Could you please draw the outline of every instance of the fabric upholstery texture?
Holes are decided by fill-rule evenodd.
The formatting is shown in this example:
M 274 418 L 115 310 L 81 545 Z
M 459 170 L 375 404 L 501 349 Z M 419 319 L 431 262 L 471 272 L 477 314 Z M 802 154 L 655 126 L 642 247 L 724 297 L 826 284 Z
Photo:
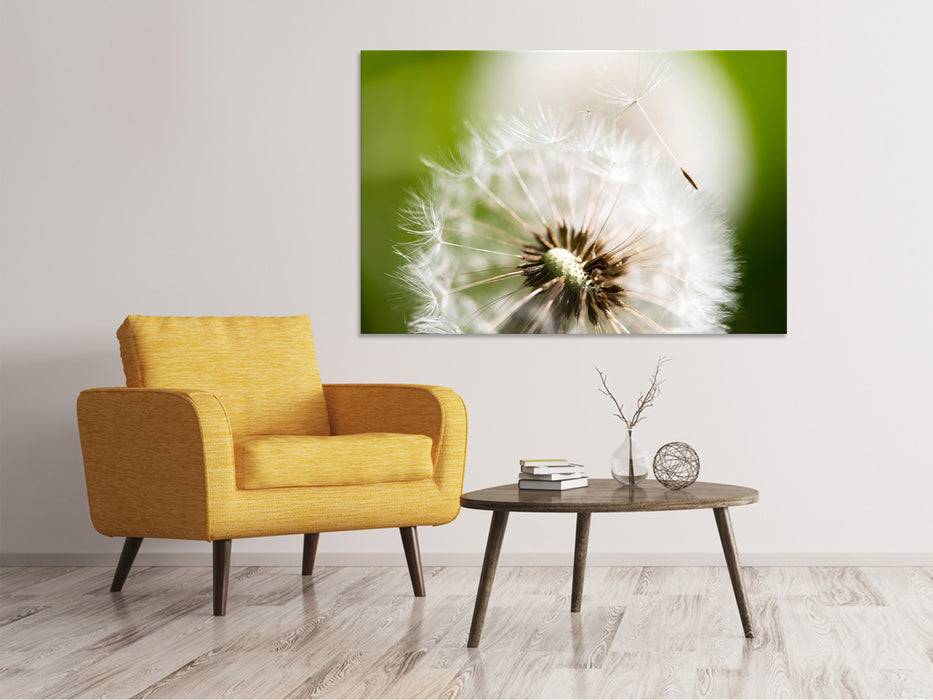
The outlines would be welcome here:
M 320 384 L 308 317 L 206 319 L 129 317 L 118 332 L 129 388 L 88 389 L 78 397 L 77 411 L 92 520 L 101 534 L 124 537 L 155 537 L 208 540 L 374 528 L 439 525 L 453 520 L 459 512 L 467 441 L 467 418 L 463 400 L 451 389 L 436 386 L 376 384 Z M 356 440 L 362 445 L 372 433 L 392 433 L 412 449 L 392 464 L 393 481 L 371 481 L 371 474 L 352 484 L 243 488 L 244 446 L 269 438 L 281 472 L 289 470 L 280 448 L 293 436 L 318 436 L 296 450 L 310 450 L 309 443 L 340 435 L 329 450 L 331 474 L 361 473 L 361 449 L 340 450 Z M 294 470 L 314 471 L 296 457 Z M 194 348 L 203 342 L 209 350 Z
M 117 332 L 128 387 L 188 389 L 207 388 L 221 400 L 227 412 L 235 436 L 262 435 L 328 435 L 330 430 L 308 317 L 170 317 L 128 316 Z
M 432 440 L 427 436 L 390 433 L 364 433 L 349 435 L 325 436 L 262 436 L 246 439 L 236 445 L 236 451 L 244 456 L 237 458 L 241 487 L 247 489 L 275 488 L 293 486 L 340 486 L 431 479 L 433 466 L 431 456 Z

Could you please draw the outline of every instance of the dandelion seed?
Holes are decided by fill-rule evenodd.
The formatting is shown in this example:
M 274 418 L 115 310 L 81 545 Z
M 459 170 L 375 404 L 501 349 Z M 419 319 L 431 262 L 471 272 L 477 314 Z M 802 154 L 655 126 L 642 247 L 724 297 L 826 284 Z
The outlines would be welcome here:
M 709 196 L 688 187 L 679 171 L 653 142 L 637 143 L 616 132 L 613 121 L 594 113 L 561 117 L 539 110 L 536 114 L 500 121 L 487 131 L 474 129 L 459 164 L 429 165 L 433 176 L 425 194 L 412 196 L 403 227 L 414 239 L 397 250 L 406 261 L 397 276 L 416 304 L 408 325 L 411 332 L 442 333 L 721 333 L 735 303 L 736 265 L 731 234 Z
M 638 61 L 638 71 L 639 77 L 635 78 L 639 88 L 632 95 L 611 83 L 598 92 L 611 104 L 617 108 L 616 115 L 617 121 L 631 106 L 635 105 L 657 138 L 659 142 L 678 166 L 683 176 L 695 190 L 700 188 L 673 152 L 666 142 L 642 105 L 641 100 L 662 83 L 666 80 L 670 71 L 669 64 L 659 56 L 653 56 L 646 71 L 642 63 L 645 56 L 640 54 Z

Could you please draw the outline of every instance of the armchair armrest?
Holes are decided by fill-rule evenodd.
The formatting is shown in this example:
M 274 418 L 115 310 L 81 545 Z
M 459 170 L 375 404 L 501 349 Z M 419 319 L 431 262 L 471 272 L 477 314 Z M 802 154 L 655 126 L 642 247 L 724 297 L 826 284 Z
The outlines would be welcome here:
M 82 391 L 77 400 L 77 413 L 91 515 L 95 529 L 107 536 L 150 537 L 209 540 L 208 502 L 211 483 L 235 479 L 232 434 L 226 412 L 218 398 L 206 391 L 125 388 L 99 388 Z
M 396 384 L 323 384 L 332 435 L 371 432 L 388 432 L 426 435 L 432 438 L 433 477 L 438 488 L 445 497 L 456 498 L 459 508 L 459 497 L 462 492 L 467 440 L 467 416 L 463 399 L 450 388 L 433 386 Z

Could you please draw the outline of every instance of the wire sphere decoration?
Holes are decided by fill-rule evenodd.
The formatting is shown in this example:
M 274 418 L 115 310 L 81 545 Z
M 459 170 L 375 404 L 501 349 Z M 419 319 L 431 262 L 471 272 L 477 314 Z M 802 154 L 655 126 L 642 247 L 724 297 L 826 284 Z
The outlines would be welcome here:
M 653 470 L 656 480 L 669 489 L 676 490 L 686 488 L 695 482 L 699 474 L 700 462 L 697 453 L 689 444 L 681 442 L 673 442 L 663 445 L 657 452 L 653 461 Z

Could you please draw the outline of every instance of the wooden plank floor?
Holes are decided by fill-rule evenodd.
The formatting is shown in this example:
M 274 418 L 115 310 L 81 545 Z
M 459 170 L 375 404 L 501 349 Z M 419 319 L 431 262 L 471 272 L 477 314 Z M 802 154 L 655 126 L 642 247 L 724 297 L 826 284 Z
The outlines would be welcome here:
M 426 568 L 427 599 L 413 598 L 406 567 L 318 568 L 312 579 L 301 578 L 298 560 L 295 567 L 233 567 L 227 617 L 211 616 L 211 570 L 198 567 L 142 567 L 132 571 L 122 593 L 109 593 L 112 568 L 23 567 L 0 569 L 0 697 L 483 697 L 933 697 L 933 568 L 745 568 L 745 576 L 757 637 L 745 640 L 725 567 L 591 567 L 587 572 L 582 613 L 569 613 L 571 568 L 503 567 L 498 572 L 479 649 L 465 648 L 480 568 Z

